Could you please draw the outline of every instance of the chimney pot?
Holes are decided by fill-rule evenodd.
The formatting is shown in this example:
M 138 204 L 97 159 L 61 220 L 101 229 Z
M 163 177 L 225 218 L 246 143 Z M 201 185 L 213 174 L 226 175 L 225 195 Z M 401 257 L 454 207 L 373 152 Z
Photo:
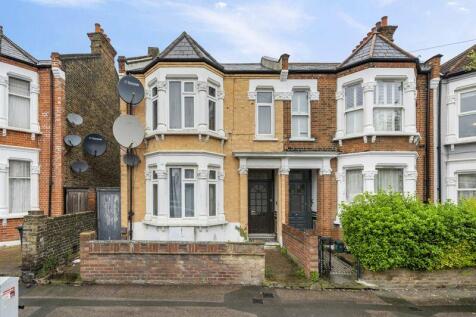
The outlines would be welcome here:
M 95 23 L 95 32 L 97 33 L 101 32 L 101 25 L 99 23 Z

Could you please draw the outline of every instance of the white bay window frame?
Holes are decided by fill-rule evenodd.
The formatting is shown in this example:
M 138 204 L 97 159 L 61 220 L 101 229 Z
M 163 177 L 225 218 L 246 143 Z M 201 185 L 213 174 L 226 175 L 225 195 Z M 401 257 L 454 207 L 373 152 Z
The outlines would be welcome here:
M 275 118 L 274 95 L 272 90 L 268 89 L 260 89 L 256 91 L 256 95 L 255 120 L 255 135 L 256 139 L 273 139 L 275 136 Z M 264 133 L 260 132 L 261 128 L 260 122 L 262 122 L 260 109 L 269 109 L 269 133 Z M 270 101 L 263 101 L 259 96 L 265 94 L 270 94 Z
M 195 127 L 195 89 L 195 81 L 191 79 L 169 79 L 168 82 L 169 115 L 168 117 L 169 125 L 169 129 L 174 130 L 179 130 L 194 129 Z M 180 127 L 172 127 L 172 122 L 174 118 L 172 118 L 171 102 L 171 85 L 171 84 L 180 83 Z M 186 101 L 191 99 L 193 100 L 192 105 L 193 108 L 191 114 L 192 114 L 191 123 L 186 121 L 189 121 L 190 119 L 187 115 L 187 111 L 186 107 L 187 105 Z M 186 91 L 186 87 L 192 87 L 192 91 Z
M 311 109 L 309 91 L 306 89 L 295 89 L 293 92 L 293 97 L 291 101 L 291 141 L 308 140 L 311 138 Z M 299 104 L 296 111 L 294 105 L 295 101 L 294 97 L 298 94 L 303 94 L 304 92 L 306 95 L 307 111 L 305 112 L 300 109 Z M 307 131 L 304 136 L 301 129 L 301 120 L 295 122 L 297 123 L 293 125 L 293 120 L 299 119 L 306 119 L 307 125 Z M 297 131 L 294 131 L 293 127 L 297 127 Z
M 344 117 L 345 127 L 345 135 L 357 135 L 363 133 L 363 111 L 364 113 L 363 91 L 362 82 L 357 82 L 355 83 L 350 83 L 344 87 L 345 109 Z M 350 129 L 349 124 L 351 117 L 358 117 L 360 114 L 360 124 L 355 122 L 353 124 L 353 129 Z
M 474 103 L 473 108 L 463 112 L 463 103 L 462 101 L 464 96 L 468 94 L 472 96 L 472 98 L 476 99 L 476 89 L 474 88 L 472 89 L 467 89 L 463 90 L 458 93 L 458 107 L 457 111 L 458 113 L 457 124 L 457 128 L 458 138 L 462 140 L 467 139 L 476 139 L 476 102 Z M 465 136 L 461 136 L 461 121 L 468 118 L 474 118 L 473 126 L 473 130 L 474 134 Z
M 474 172 L 461 172 L 457 174 L 457 202 L 459 202 L 463 199 L 472 198 L 476 198 L 476 171 L 472 171 Z M 470 176 L 474 178 L 474 185 L 470 186 L 462 186 L 462 176 Z M 464 197 L 461 196 L 466 196 Z
M 404 118 L 403 95 L 403 80 L 399 79 L 384 79 L 378 78 L 376 81 L 376 85 L 374 93 L 373 122 L 374 128 L 377 133 L 389 133 L 393 132 L 398 133 L 402 131 L 403 127 Z M 379 130 L 379 123 L 381 123 L 382 115 L 378 116 L 378 112 L 382 113 L 384 118 L 383 123 L 384 127 Z M 398 128 L 396 123 L 399 112 L 400 122 Z M 390 128 L 385 128 L 389 126 L 387 120 L 390 120 Z
M 169 196 L 169 217 L 177 219 L 184 218 L 192 218 L 196 217 L 196 199 L 197 195 L 196 188 L 196 167 L 190 166 L 172 166 L 174 165 L 168 167 L 169 183 Z M 171 187 L 173 173 L 172 170 L 180 170 L 180 211 L 180 216 L 175 218 L 172 214 L 172 203 L 171 199 L 172 195 L 172 185 Z M 193 207 L 192 210 L 192 214 L 189 214 L 189 210 L 187 210 L 187 187 L 190 187 L 191 185 L 193 189 L 192 194 L 193 197 L 192 202 Z M 191 172 L 192 176 L 189 176 Z

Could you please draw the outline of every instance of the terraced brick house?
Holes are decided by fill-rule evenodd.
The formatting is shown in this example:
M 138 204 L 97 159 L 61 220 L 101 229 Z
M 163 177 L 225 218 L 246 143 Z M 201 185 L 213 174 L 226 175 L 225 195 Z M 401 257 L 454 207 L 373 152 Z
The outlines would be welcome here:
M 91 53 L 62 55 L 52 52 L 50 60 L 38 60 L 5 35 L 0 26 L 0 246 L 19 244 L 20 238 L 17 227 L 22 224 L 23 217 L 30 211 L 40 212 L 52 216 L 84 210 L 96 210 L 95 188 L 99 186 L 119 186 L 119 152 L 115 142 L 111 142 L 105 156 L 93 161 L 88 171 L 80 175 L 72 174 L 70 164 L 73 159 L 84 158 L 82 147 L 71 148 L 66 146 L 63 139 L 68 134 L 79 134 L 84 138 L 86 131 L 103 133 L 108 141 L 112 141 L 112 123 L 119 113 L 116 88 L 117 74 L 114 65 L 115 50 L 98 24 L 95 31 L 88 34 L 91 41 Z M 66 115 L 72 112 L 80 114 L 85 122 L 81 128 L 73 128 L 66 122 Z M 67 204 L 68 199 L 75 204 Z
M 438 106 L 439 116 L 437 131 L 439 131 L 439 159 L 438 170 L 441 171 L 438 177 L 438 184 L 441 189 L 440 197 L 442 201 L 450 200 L 456 202 L 462 199 L 476 196 L 476 69 L 469 68 L 470 62 L 469 54 L 476 49 L 476 44 L 469 48 L 445 63 L 441 66 L 442 78 L 439 88 L 441 95 Z
M 430 85 L 432 78 L 439 78 L 439 55 L 423 63 L 394 43 L 395 26 L 389 25 L 384 16 L 342 63 L 293 63 L 286 53 L 277 58 L 263 57 L 259 63 L 221 63 L 214 58 L 187 33 L 183 33 L 162 51 L 151 47 L 147 56 L 119 58 L 119 75 L 132 74 L 142 82 L 146 90 L 146 99 L 134 109 L 134 115 L 144 122 L 146 141 L 136 150 L 142 162 L 133 172 L 133 216 L 129 217 L 127 208 L 122 209 L 122 226 L 125 232 L 132 222 L 132 239 L 171 241 L 241 241 L 246 238 L 272 240 L 285 245 L 296 253 L 311 252 L 303 245 L 318 235 L 340 238 L 339 203 L 351 201 L 358 193 L 389 190 L 412 194 L 425 201 L 434 199 L 433 95 L 435 88 Z M 122 206 L 128 206 L 127 169 L 121 164 Z M 120 111 L 125 112 L 126 108 L 123 102 Z

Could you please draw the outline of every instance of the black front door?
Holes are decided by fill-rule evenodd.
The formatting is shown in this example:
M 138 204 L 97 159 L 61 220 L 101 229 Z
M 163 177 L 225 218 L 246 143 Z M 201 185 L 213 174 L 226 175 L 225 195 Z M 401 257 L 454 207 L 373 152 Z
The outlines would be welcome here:
M 291 226 L 300 230 L 311 229 L 313 228 L 312 212 L 311 206 L 312 202 L 311 197 L 312 185 L 311 181 L 312 177 L 310 170 L 291 170 L 289 176 L 289 205 L 290 209 L 289 216 L 289 223 Z
M 249 214 L 248 221 L 249 233 L 275 233 L 274 218 L 274 201 L 273 170 L 249 170 L 248 177 L 248 202 Z

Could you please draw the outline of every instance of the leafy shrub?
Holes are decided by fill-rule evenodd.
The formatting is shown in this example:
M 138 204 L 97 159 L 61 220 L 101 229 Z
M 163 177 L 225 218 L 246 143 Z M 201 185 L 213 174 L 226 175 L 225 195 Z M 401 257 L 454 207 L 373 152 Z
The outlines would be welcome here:
M 414 270 L 427 270 L 476 266 L 476 201 L 469 200 L 457 205 L 452 203 L 436 204 L 425 204 L 414 197 L 402 195 L 398 193 L 388 193 L 380 192 L 376 194 L 363 194 L 359 196 L 350 204 L 343 204 L 341 218 L 344 234 L 344 239 L 351 252 L 357 257 L 364 268 L 374 271 L 385 270 L 395 268 L 406 268 Z

